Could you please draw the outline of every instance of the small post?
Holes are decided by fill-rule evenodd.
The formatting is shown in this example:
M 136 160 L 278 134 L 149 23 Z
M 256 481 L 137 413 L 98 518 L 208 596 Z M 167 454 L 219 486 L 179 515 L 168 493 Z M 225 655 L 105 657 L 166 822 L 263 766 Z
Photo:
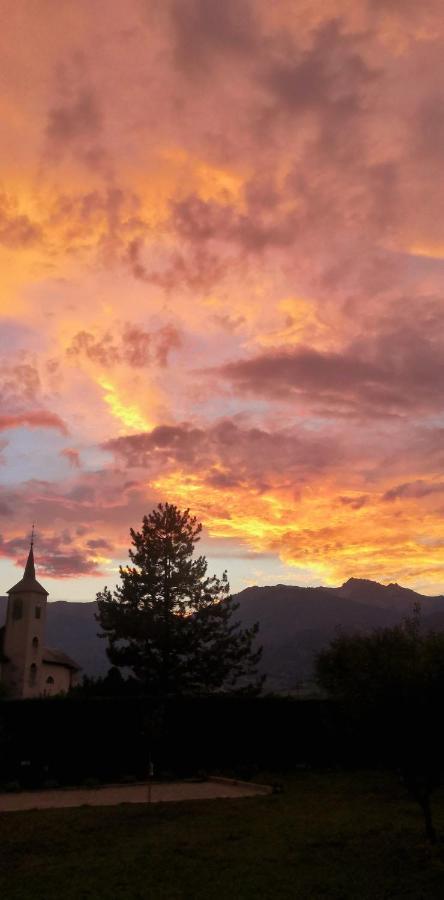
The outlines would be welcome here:
M 150 756 L 148 763 L 148 794 L 147 799 L 148 803 L 151 803 L 152 793 L 152 781 L 154 774 L 154 766 Z

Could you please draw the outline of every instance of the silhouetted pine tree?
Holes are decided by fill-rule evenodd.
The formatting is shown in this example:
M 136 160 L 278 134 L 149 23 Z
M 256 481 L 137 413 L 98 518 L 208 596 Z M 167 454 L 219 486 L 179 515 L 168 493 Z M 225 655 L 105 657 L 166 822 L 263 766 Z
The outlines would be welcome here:
M 260 691 L 263 681 L 256 672 L 263 648 L 254 647 L 258 628 L 241 629 L 239 621 L 232 621 L 238 606 L 230 595 L 226 571 L 220 578 L 207 576 L 207 560 L 203 555 L 192 558 L 202 527 L 188 510 L 180 511 L 175 505 L 161 504 L 144 518 L 141 532 L 130 530 L 133 548 L 129 550 L 130 564 L 120 568 L 121 583 L 113 593 L 106 587 L 97 594 L 98 608 L 97 619 L 109 643 L 107 653 L 112 664 L 119 667 L 129 667 L 150 695 L 162 697 L 226 690 Z

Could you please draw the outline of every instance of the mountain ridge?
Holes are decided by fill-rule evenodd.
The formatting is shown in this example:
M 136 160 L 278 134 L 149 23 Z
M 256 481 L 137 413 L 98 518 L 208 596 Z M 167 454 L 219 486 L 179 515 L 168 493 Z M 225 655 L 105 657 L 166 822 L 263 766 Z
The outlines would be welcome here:
M 299 682 L 312 677 L 314 657 L 335 635 L 338 629 L 345 631 L 370 631 L 376 628 L 395 625 L 412 612 L 415 604 L 420 603 L 424 626 L 444 630 L 444 595 L 427 596 L 393 583 L 386 585 L 366 579 L 351 578 L 338 588 L 289 585 L 250 586 L 234 596 L 240 605 L 236 615 L 243 628 L 259 621 L 259 641 L 264 647 L 261 667 L 268 675 L 267 686 L 269 690 L 293 691 Z M 96 601 L 57 601 L 48 601 L 47 632 L 47 644 L 67 653 L 79 662 L 85 675 L 96 676 L 105 674 L 110 665 L 106 655 L 106 642 L 98 637 L 100 627 L 93 617 L 97 609 Z M 0 597 L 0 627 L 5 619 L 7 597 Z

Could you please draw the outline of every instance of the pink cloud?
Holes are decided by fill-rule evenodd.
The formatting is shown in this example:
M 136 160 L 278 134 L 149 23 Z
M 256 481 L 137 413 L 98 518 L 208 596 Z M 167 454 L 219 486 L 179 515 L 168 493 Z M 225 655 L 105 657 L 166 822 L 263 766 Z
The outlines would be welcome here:
M 56 535 L 39 535 L 38 544 L 38 572 L 39 576 L 66 578 L 100 574 L 100 567 L 88 553 L 88 550 L 81 551 L 73 547 L 66 547 L 66 541 Z M 25 538 L 18 538 L 6 540 L 0 535 L 0 555 L 14 560 L 19 568 L 24 567 L 29 546 L 29 541 Z
M 55 429 L 65 435 L 68 434 L 68 428 L 61 418 L 57 414 L 43 410 L 38 411 L 20 413 L 18 414 L 0 415 L 0 431 L 22 427 L 35 428 L 44 428 Z
M 69 462 L 70 466 L 77 469 L 81 467 L 81 460 L 79 451 L 73 448 L 66 448 L 60 451 L 60 455 L 66 459 Z

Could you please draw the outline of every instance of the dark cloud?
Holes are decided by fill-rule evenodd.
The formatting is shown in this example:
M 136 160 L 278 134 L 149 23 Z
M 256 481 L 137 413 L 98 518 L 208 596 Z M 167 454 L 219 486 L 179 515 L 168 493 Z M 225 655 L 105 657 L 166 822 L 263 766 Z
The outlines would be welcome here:
M 67 577 L 87 575 L 100 575 L 99 565 L 92 559 L 93 554 L 75 548 L 67 549 L 63 536 L 42 534 L 40 532 L 37 536 L 38 560 L 38 577 Z M 21 570 L 24 567 L 29 549 L 29 539 L 25 537 L 6 540 L 0 534 L 0 555 L 13 559 Z
M 95 338 L 93 334 L 85 331 L 80 331 L 75 335 L 66 351 L 68 356 L 72 358 L 83 356 L 105 367 L 110 367 L 121 361 L 121 357 L 119 351 L 115 345 L 113 337 L 109 334 L 105 334 L 99 339 Z
M 175 426 L 158 426 L 150 432 L 113 439 L 103 444 L 104 448 L 111 451 L 130 467 L 144 467 L 155 473 L 173 467 L 177 467 L 196 472 L 214 487 L 232 487 L 246 480 L 258 490 L 266 490 L 271 475 L 289 484 L 305 479 L 309 472 L 318 471 L 336 466 L 343 455 L 341 443 L 333 433 L 320 435 L 303 429 L 271 432 L 257 428 L 242 428 L 231 420 L 224 420 L 208 428 L 199 428 L 187 423 Z
M 135 278 L 139 280 L 145 281 L 149 280 L 147 269 L 141 260 L 141 255 L 143 248 L 143 238 L 138 237 L 131 240 L 127 248 L 126 258 L 128 263 Z
M 227 56 L 238 56 L 245 57 L 257 44 L 257 26 L 254 16 L 254 9 L 248 0 L 226 0 L 222 3 L 212 2 L 205 0 L 188 0 L 184 3 L 179 0 L 170 0 L 169 5 L 175 48 L 175 55 L 178 66 L 190 74 L 201 75 L 202 68 L 208 69 L 219 59 Z
M 205 289 L 224 279 L 231 266 L 238 265 L 244 278 L 253 254 L 282 253 L 278 264 L 297 281 L 309 270 L 308 294 L 327 293 L 333 280 L 342 287 L 342 299 L 348 272 L 358 279 L 361 296 L 372 290 L 367 274 L 373 260 L 372 279 L 379 279 L 379 290 L 388 287 L 381 266 L 381 237 L 394 238 L 407 220 L 412 219 L 414 206 L 409 202 L 409 161 L 385 144 L 385 118 L 382 112 L 381 80 L 386 73 L 374 62 L 373 30 L 356 32 L 347 21 L 338 19 L 325 22 L 313 31 L 302 29 L 301 34 L 280 31 L 264 42 L 256 35 L 251 46 L 253 63 L 248 70 L 249 121 L 238 124 L 242 111 L 240 99 L 234 100 L 237 129 L 242 133 L 241 156 L 256 161 L 243 189 L 242 206 L 203 198 L 194 192 L 171 203 L 170 227 L 181 243 L 181 252 L 163 272 L 154 271 L 144 263 L 141 242 L 134 246 L 133 270 L 138 277 L 171 290 L 183 285 Z M 284 157 L 287 173 L 284 178 L 276 176 Z M 382 121 L 380 139 L 376 123 Z M 216 132 L 219 144 L 225 137 Z M 239 74 L 242 85 L 245 72 Z
M 340 504 L 357 510 L 369 504 L 371 498 L 367 495 L 362 494 L 358 496 L 340 496 L 339 499 Z
M 71 467 L 76 468 L 81 468 L 81 461 L 79 451 L 75 449 L 71 448 L 64 448 L 59 454 L 68 461 Z
M 320 111 L 325 115 L 332 110 L 343 118 L 360 111 L 362 91 L 376 78 L 376 72 L 367 65 L 358 50 L 356 36 L 345 33 L 341 20 L 335 19 L 324 23 L 315 32 L 311 47 L 304 51 L 291 47 L 285 55 L 279 53 L 279 58 L 266 64 L 264 76 L 265 84 L 283 111 L 297 113 Z
M 65 502 L 69 504 L 92 507 L 98 500 L 97 491 L 93 483 L 83 483 L 81 482 L 76 484 L 63 494 L 60 498 L 61 502 Z M 53 495 L 56 502 L 58 502 L 59 498 Z
M 223 245 L 232 245 L 237 256 L 236 248 L 243 253 L 256 253 L 273 248 L 287 247 L 295 241 L 301 226 L 301 216 L 296 210 L 288 209 L 288 201 L 275 197 L 273 205 L 268 204 L 263 197 L 259 180 L 255 179 L 248 187 L 246 194 L 247 207 L 245 212 L 239 212 L 231 206 L 213 201 L 204 201 L 194 194 L 172 204 L 171 226 L 176 234 L 194 248 L 201 247 L 201 259 L 203 259 L 202 247 L 210 243 L 214 249 L 206 251 L 207 258 L 214 260 L 214 278 L 218 277 L 226 271 L 223 261 Z
M 397 485 L 384 493 L 382 500 L 390 502 L 399 499 L 419 499 L 434 494 L 444 493 L 444 483 L 434 482 L 429 482 L 419 478 L 418 480 Z
M 105 177 L 103 185 L 92 190 L 74 190 L 67 185 L 64 191 L 62 187 L 50 204 L 45 225 L 48 233 L 56 235 L 58 243 L 64 250 L 68 247 L 71 254 L 75 253 L 82 255 L 88 250 L 96 251 L 100 264 L 108 266 L 118 263 L 127 255 L 126 247 L 131 236 L 146 236 L 150 231 L 149 226 L 141 214 L 141 199 L 138 193 L 126 187 L 120 187 L 116 182 L 114 174 L 110 185 L 109 178 Z M 107 168 L 100 174 L 107 176 Z
M 53 158 L 57 159 L 68 153 L 75 154 L 82 159 L 85 164 L 94 169 L 102 168 L 107 159 L 107 153 L 101 140 L 102 126 L 102 112 L 97 96 L 91 87 L 80 86 L 73 89 L 67 89 L 66 94 L 49 110 L 46 130 L 47 150 Z
M 45 130 L 44 165 L 52 165 L 67 157 L 80 161 L 89 169 L 99 173 L 109 179 L 112 174 L 112 164 L 109 151 L 109 143 L 104 132 L 103 95 L 94 77 L 92 59 L 87 53 L 76 52 L 55 66 L 54 75 L 54 96 L 49 104 Z
M 1 398 L 0 421 L 0 431 L 4 431 L 17 428 L 42 429 L 51 429 L 59 432 L 64 435 L 69 435 L 69 430 L 67 424 L 57 413 L 42 407 L 43 393 L 42 386 L 37 368 L 31 364 L 25 362 L 14 364 L 5 364 L 0 367 L 0 394 Z
M 86 542 L 86 546 L 92 550 L 101 550 L 109 552 L 112 552 L 113 548 L 109 541 L 102 538 L 98 539 L 91 539 Z
M 10 408 L 23 406 L 24 404 L 35 403 L 40 391 L 41 385 L 38 371 L 34 365 L 27 363 L 18 363 L 0 365 L 0 393 L 3 406 Z
M 180 347 L 182 342 L 181 334 L 176 327 L 169 323 L 164 326 L 149 332 L 137 325 L 125 325 L 120 336 L 112 335 L 108 332 L 98 338 L 89 332 L 83 331 L 77 333 L 72 340 L 66 352 L 71 359 L 85 357 L 95 363 L 106 368 L 111 368 L 120 364 L 125 364 L 135 368 L 142 368 L 154 362 L 163 367 L 168 366 L 168 358 L 171 351 Z
M 54 577 L 93 576 L 100 574 L 100 566 L 86 555 L 74 550 L 68 553 L 55 552 L 50 550 L 47 554 L 39 553 L 39 573 L 50 577 Z
M 17 250 L 27 247 L 41 241 L 43 237 L 43 232 L 40 224 L 33 222 L 28 215 L 18 212 L 10 197 L 3 194 L 0 197 L 0 244 L 10 249 Z
M 12 509 L 6 502 L 2 501 L 0 501 L 0 517 L 10 520 L 12 515 Z
M 138 237 L 133 239 L 129 244 L 126 253 L 126 260 L 135 278 L 148 284 L 155 285 L 162 288 L 168 293 L 179 288 L 202 292 L 208 290 L 223 278 L 229 269 L 231 260 L 224 259 L 222 253 L 210 250 L 198 241 L 184 252 L 175 249 L 167 253 L 164 257 L 152 264 L 144 261 L 144 240 Z
M 243 315 L 235 316 L 231 316 L 228 314 L 214 314 L 211 318 L 218 327 L 229 333 L 234 333 L 244 325 L 246 321 L 245 317 Z
M 123 347 L 122 348 L 124 360 L 130 365 L 137 368 L 147 365 L 150 360 L 150 351 L 152 338 L 151 334 L 134 326 L 127 328 L 123 335 L 122 340 Z
M 181 348 L 183 341 L 182 336 L 178 329 L 173 324 L 168 324 L 161 328 L 160 328 L 156 335 L 155 353 L 158 364 L 163 367 L 167 367 L 170 351 Z
M 315 410 L 323 416 L 361 418 L 404 416 L 416 411 L 426 414 L 442 410 L 443 404 L 441 385 L 444 377 L 443 348 L 439 333 L 434 337 L 413 327 L 400 325 L 396 330 L 389 329 L 370 338 L 364 337 L 356 340 L 341 351 L 324 351 L 302 346 L 272 349 L 253 358 L 233 362 L 219 368 L 219 374 L 232 383 L 238 393 L 252 394 L 285 401 Z
M 7 440 L 1 439 L 0 442 L 0 466 L 4 465 L 6 461 L 6 460 L 3 453 L 9 445 L 9 441 Z M 1 507 L 1 502 L 0 505 Z
M 285 270 L 292 269 L 289 251 L 303 267 L 307 253 L 317 254 L 320 240 L 325 240 L 325 259 L 321 272 L 323 291 L 335 281 L 343 287 L 347 277 L 347 267 L 358 274 L 371 265 L 376 255 L 374 277 L 379 277 L 381 287 L 387 287 L 387 263 L 385 259 L 386 281 L 380 260 L 388 255 L 374 249 L 369 255 L 368 240 L 380 239 L 383 233 L 391 234 L 402 214 L 400 177 L 393 163 L 368 164 L 358 151 L 353 153 L 351 160 L 333 163 L 331 157 L 324 160 L 325 146 L 331 146 L 331 141 L 319 140 L 320 149 L 312 144 L 307 149 L 303 164 L 299 161 L 289 169 L 282 189 L 269 174 L 255 174 L 245 185 L 242 209 L 214 200 L 204 200 L 196 194 L 191 194 L 171 203 L 170 227 L 183 246 L 181 263 L 171 264 L 167 270 L 170 283 L 192 282 L 187 274 L 187 261 L 205 262 L 204 275 L 208 271 L 214 280 L 223 278 L 229 266 L 240 265 L 243 273 L 254 256 L 280 252 Z M 147 281 L 156 281 L 156 276 L 146 270 L 137 274 Z M 361 261 L 355 254 L 363 253 L 362 240 L 367 254 Z M 137 251 L 139 262 L 141 258 L 141 244 Z M 341 235 L 342 245 L 338 244 L 337 235 Z
M 77 529 L 85 527 L 96 532 L 98 526 L 102 531 L 112 523 L 118 522 L 121 528 L 122 514 L 127 522 L 133 520 L 132 510 L 137 509 L 137 519 L 142 515 L 147 495 L 146 484 L 133 481 L 130 485 L 125 484 L 126 473 L 117 469 L 98 471 L 78 471 L 70 478 L 60 482 L 38 479 L 33 479 L 25 482 L 18 488 L 0 489 L 0 500 L 12 506 L 15 512 L 13 517 L 18 521 L 37 521 L 42 532 L 51 530 L 55 519 Z
M 418 153 L 429 165 L 438 166 L 438 171 L 441 171 L 444 148 L 444 91 L 435 90 L 420 98 L 412 126 L 412 138 L 415 142 Z
M 101 114 L 97 99 L 90 89 L 81 89 L 70 100 L 51 109 L 48 114 L 47 135 L 50 140 L 59 143 L 71 142 L 84 137 L 96 137 L 101 130 L 102 121 Z

